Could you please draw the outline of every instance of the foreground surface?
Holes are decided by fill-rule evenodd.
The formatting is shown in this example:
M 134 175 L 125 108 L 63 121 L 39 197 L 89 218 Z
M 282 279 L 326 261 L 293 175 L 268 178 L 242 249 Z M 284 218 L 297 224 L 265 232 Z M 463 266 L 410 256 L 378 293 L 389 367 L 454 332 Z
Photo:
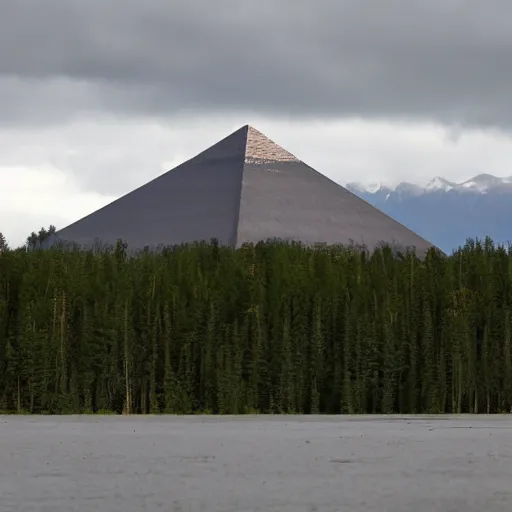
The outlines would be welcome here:
M 512 510 L 512 416 L 410 417 L 144 417 L 22 417 L 0 416 L 0 512 L 62 512 L 99 510 L 103 512 L 178 511 L 234 512 L 251 511 L 307 512 L 356 511 L 392 511 L 495 512 Z

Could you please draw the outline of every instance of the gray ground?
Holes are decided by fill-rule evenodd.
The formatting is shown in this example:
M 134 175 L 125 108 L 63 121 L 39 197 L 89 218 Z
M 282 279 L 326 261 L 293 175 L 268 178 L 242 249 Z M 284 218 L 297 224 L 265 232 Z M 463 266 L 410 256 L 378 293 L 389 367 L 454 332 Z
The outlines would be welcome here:
M 414 512 L 495 512 L 512 510 L 512 416 L 488 417 L 281 417 L 22 417 L 0 416 L 0 512 L 14 511 L 83 512 L 197 511 L 218 512 L 268 511 L 311 512 L 345 511 Z

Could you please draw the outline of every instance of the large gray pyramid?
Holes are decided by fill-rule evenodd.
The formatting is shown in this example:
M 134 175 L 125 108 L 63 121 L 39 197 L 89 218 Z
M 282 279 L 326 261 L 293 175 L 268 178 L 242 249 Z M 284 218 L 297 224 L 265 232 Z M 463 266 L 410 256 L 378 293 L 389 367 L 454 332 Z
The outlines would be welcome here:
M 316 171 L 251 127 L 244 126 L 216 144 L 179 166 L 58 232 L 58 239 L 89 247 L 98 241 L 111 245 L 121 238 L 133 249 L 216 239 L 222 244 L 238 247 L 245 243 L 277 238 L 298 241 L 308 245 L 316 243 L 363 245 L 370 250 L 383 243 L 424 253 L 431 244 L 355 195 Z

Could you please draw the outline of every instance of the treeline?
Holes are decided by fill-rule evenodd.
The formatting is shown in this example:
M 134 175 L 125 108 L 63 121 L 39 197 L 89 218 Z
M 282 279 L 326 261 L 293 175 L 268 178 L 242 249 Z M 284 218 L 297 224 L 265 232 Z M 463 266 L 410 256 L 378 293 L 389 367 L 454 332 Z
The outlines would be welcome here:
M 512 408 L 512 250 L 485 242 L 470 242 L 449 257 L 432 249 L 422 262 L 411 253 L 395 255 L 385 247 L 371 254 L 339 247 L 306 248 L 298 244 L 263 243 L 234 250 L 212 243 L 130 255 L 122 243 L 110 250 L 97 251 L 20 249 L 0 251 L 0 410 L 14 412 L 55 413 L 123 412 L 128 413 L 472 413 L 510 412 Z

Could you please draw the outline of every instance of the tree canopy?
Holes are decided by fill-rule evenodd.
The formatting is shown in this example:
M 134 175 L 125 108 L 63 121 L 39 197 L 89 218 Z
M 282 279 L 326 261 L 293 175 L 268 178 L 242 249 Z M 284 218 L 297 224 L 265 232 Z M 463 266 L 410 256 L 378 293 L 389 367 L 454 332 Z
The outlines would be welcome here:
M 38 250 L 36 242 L 26 249 L 0 249 L 0 409 L 5 411 L 67 413 L 110 411 L 120 413 L 226 413 L 482 413 L 510 412 L 512 405 L 512 250 L 486 241 L 471 241 L 448 257 L 432 249 L 422 261 L 411 253 L 395 254 L 386 246 L 372 253 L 341 247 L 307 247 L 276 242 L 248 245 L 236 250 L 209 243 L 130 254 L 122 243 L 111 249 L 85 251 L 57 248 Z

